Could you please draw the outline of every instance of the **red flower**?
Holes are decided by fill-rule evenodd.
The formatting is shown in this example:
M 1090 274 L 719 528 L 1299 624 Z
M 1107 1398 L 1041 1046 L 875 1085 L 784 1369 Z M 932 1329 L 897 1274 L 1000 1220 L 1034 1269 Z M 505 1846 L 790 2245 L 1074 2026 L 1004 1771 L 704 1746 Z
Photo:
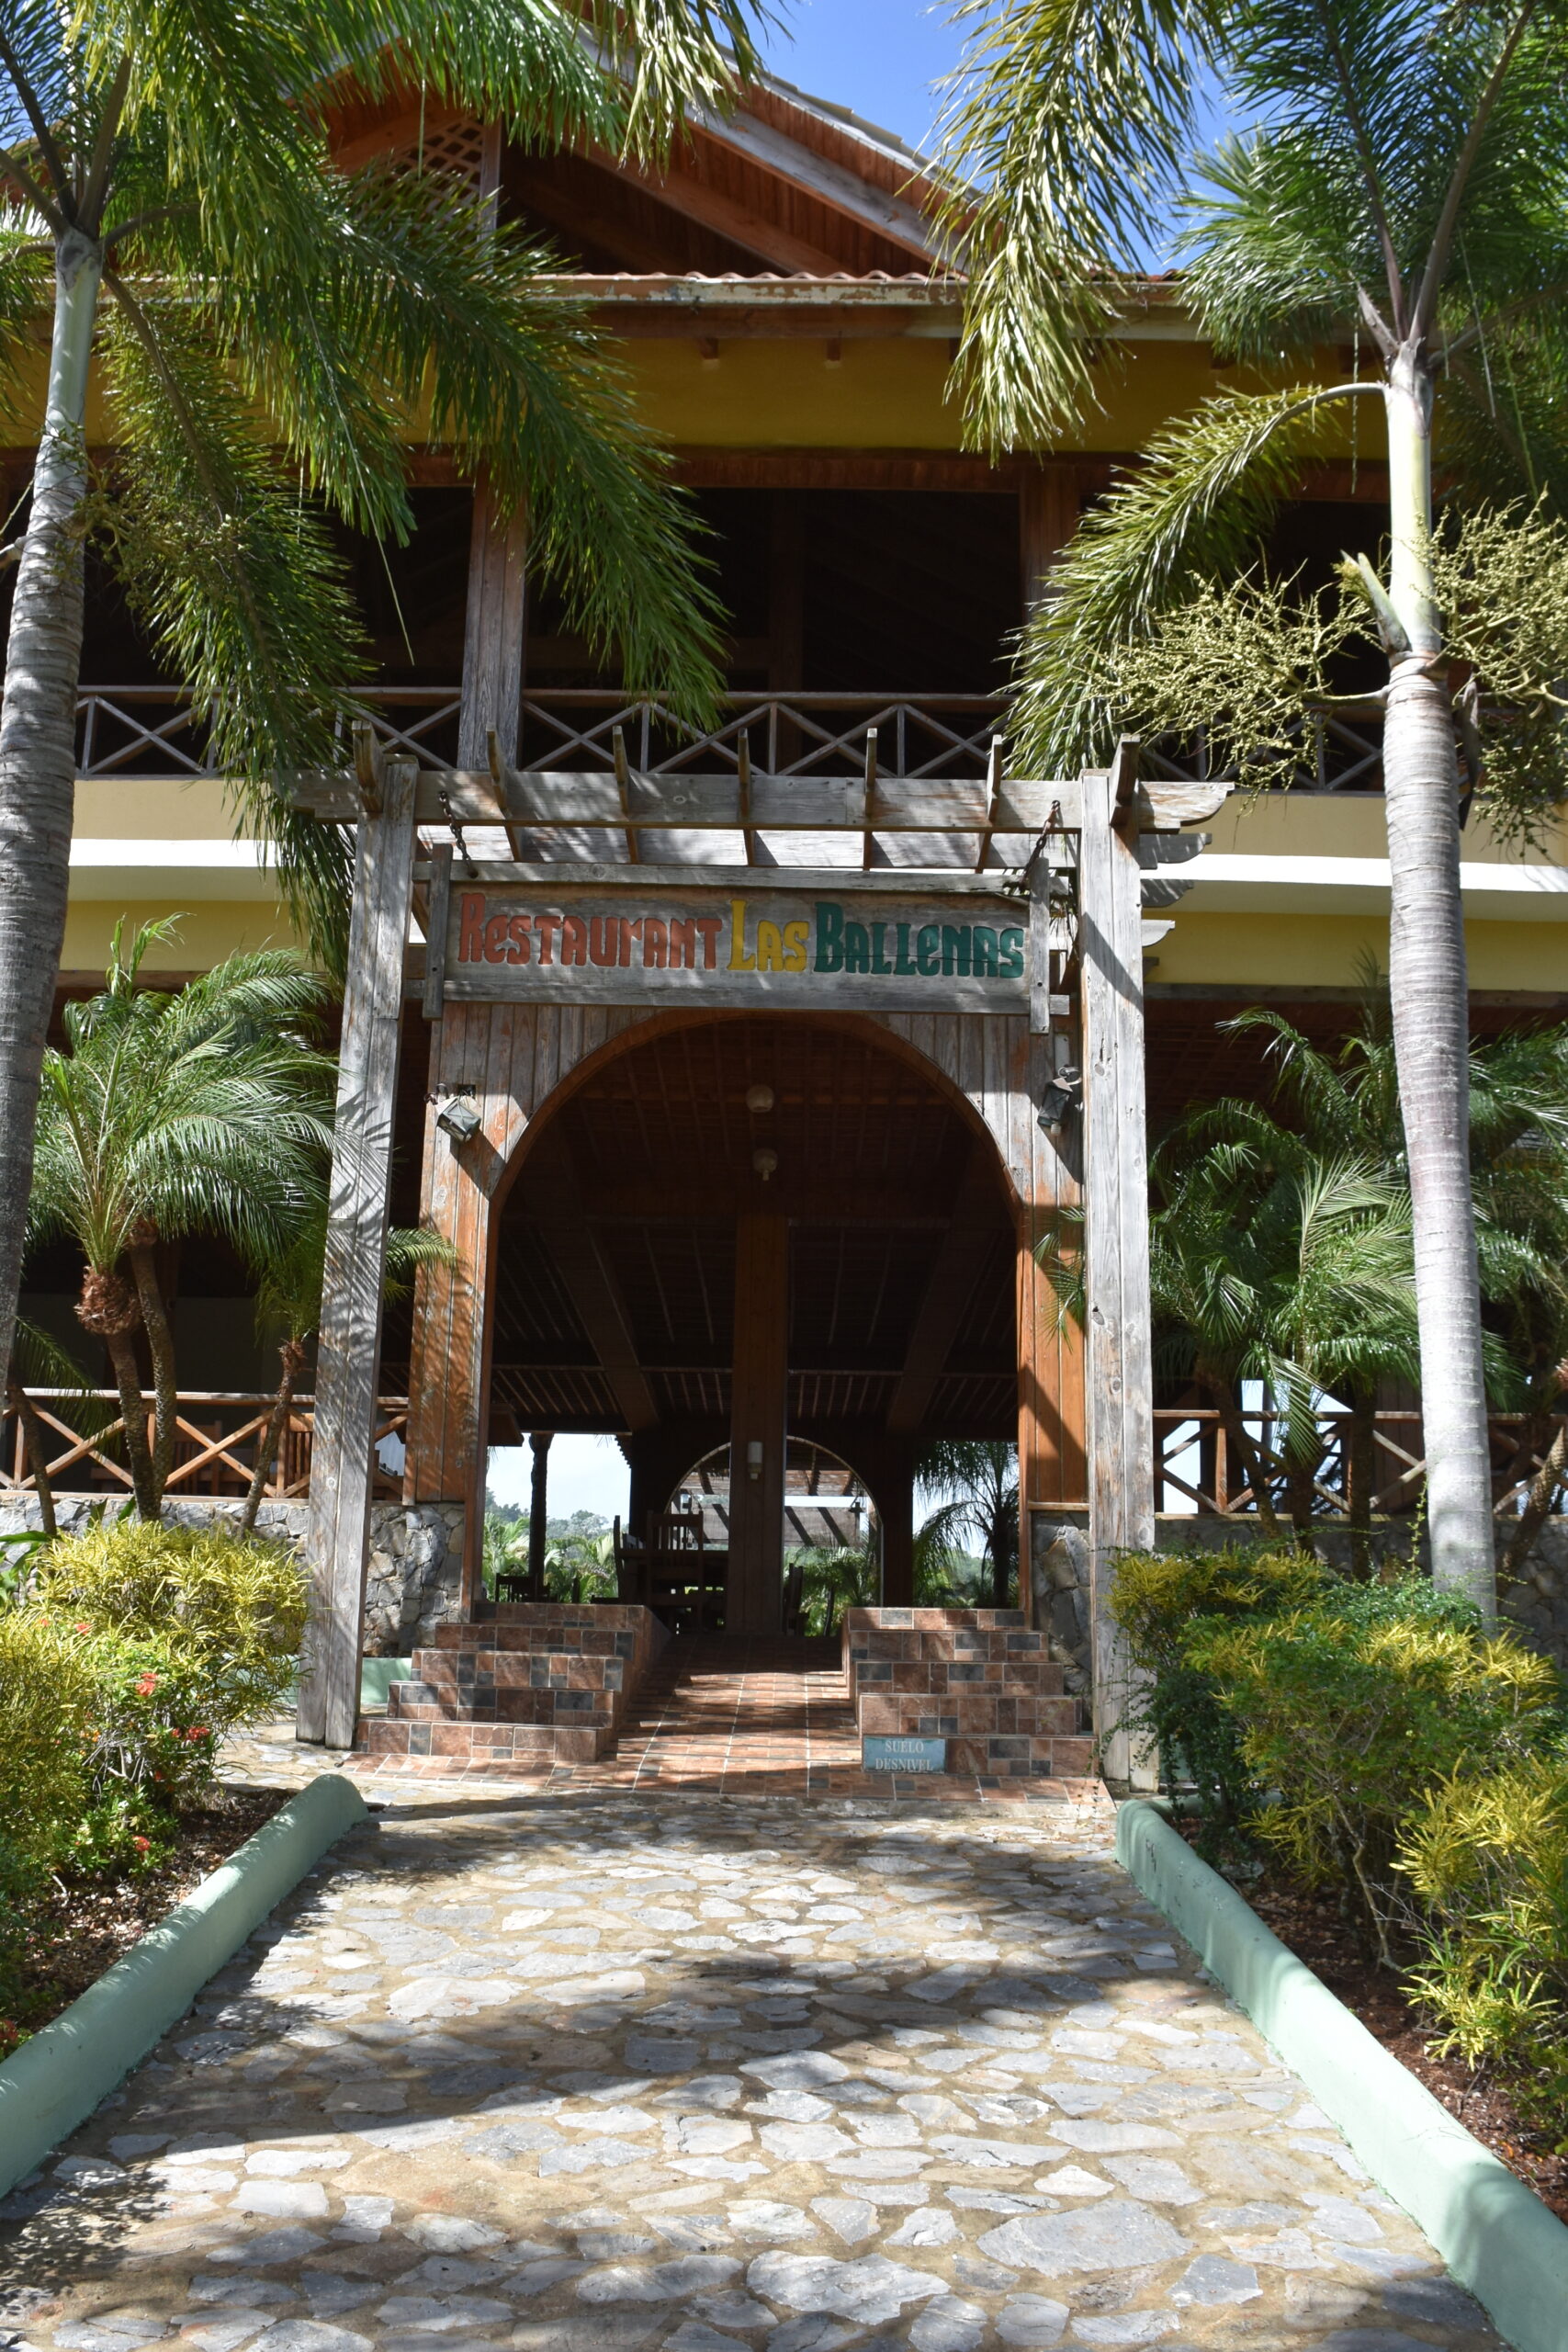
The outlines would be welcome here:
M 143 1836 L 137 1835 L 133 1837 L 132 1842 L 137 1850 L 144 1852 L 151 1849 L 151 1840 Z
M 159 1678 L 151 1669 L 143 1672 L 135 1686 L 137 1695 L 149 1696 L 157 1689 Z
M 212 1736 L 208 1726 L 194 1725 L 190 1727 L 186 1735 L 186 1738 L 191 1741 L 196 1741 Z
M 91 1632 L 91 1625 L 85 1621 L 76 1621 L 73 1629 L 79 1634 L 85 1634 Z

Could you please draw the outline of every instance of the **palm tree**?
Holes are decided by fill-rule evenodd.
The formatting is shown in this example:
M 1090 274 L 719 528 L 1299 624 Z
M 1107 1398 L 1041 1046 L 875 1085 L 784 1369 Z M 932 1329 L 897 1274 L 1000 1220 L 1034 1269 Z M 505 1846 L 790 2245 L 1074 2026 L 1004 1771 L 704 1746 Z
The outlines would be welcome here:
M 1568 1028 L 1560 1024 L 1472 1042 L 1469 1062 L 1469 1159 L 1476 1211 L 1481 1285 L 1488 1318 L 1488 1384 L 1496 1401 L 1525 1402 L 1526 1424 L 1512 1476 L 1534 1464 L 1523 1510 L 1498 1564 L 1505 1577 L 1517 1576 L 1568 1473 L 1568 1431 L 1556 1409 L 1568 1382 Z M 1375 967 L 1368 966 L 1359 1021 L 1331 1053 L 1314 1046 L 1284 1015 L 1269 1008 L 1252 1008 L 1224 1026 L 1266 1038 L 1276 1110 L 1322 1153 L 1359 1153 L 1391 1182 L 1408 1188 L 1388 990 Z M 1367 1488 L 1371 1472 L 1357 1479 L 1353 1456 L 1371 1453 L 1371 1403 L 1361 1414 L 1353 1405 L 1351 1498 Z M 1269 1131 L 1272 1122 L 1251 1103 L 1217 1106 L 1234 1134 Z M 1352 1527 L 1363 1527 L 1352 1499 Z
M 259 1441 L 252 1479 L 242 1511 L 241 1524 L 247 1531 L 254 1526 L 265 1486 L 289 1419 L 299 1379 L 308 1362 L 309 1343 L 321 1319 L 329 1202 L 323 1169 L 315 1172 L 310 1191 L 293 1205 L 287 1224 L 260 1264 L 255 1317 L 259 1329 L 284 1330 L 278 1348 L 280 1376 L 269 1419 Z M 383 1294 L 389 1301 L 404 1294 L 420 1264 L 450 1263 L 455 1254 L 446 1238 L 420 1228 L 392 1227 L 387 1237 Z M 486 1520 L 487 1544 L 491 1521 Z
M 85 13 L 20 0 L 0 14 L 0 376 L 13 393 L 48 345 L 47 390 L 10 617 L 0 740 L 0 1363 L 7 1359 L 24 1239 L 36 1100 L 65 918 L 83 616 L 83 542 L 91 533 L 174 673 L 191 684 L 218 768 L 236 779 L 251 820 L 278 842 L 286 877 L 319 945 L 339 932 L 347 851 L 339 832 L 275 812 L 264 782 L 276 770 L 335 761 L 334 720 L 363 665 L 360 628 L 327 518 L 398 541 L 412 527 L 403 446 L 411 417 L 530 517 L 530 565 L 553 577 L 591 642 L 619 647 L 628 686 L 654 684 L 699 716 L 716 686 L 712 597 L 694 570 L 693 526 L 634 412 L 626 376 L 578 308 L 536 299 L 547 251 L 496 226 L 490 203 L 415 155 L 345 173 L 333 167 L 332 108 L 411 97 L 473 114 L 536 147 L 651 151 L 671 135 L 685 103 L 718 104 L 754 65 L 750 0 L 285 0 L 215 13 L 186 4 Z
M 1359 1566 L 1369 1566 L 1376 1398 L 1382 1379 L 1414 1376 L 1418 1362 L 1408 1194 L 1365 1159 L 1327 1150 L 1278 1125 L 1260 1105 L 1228 1101 L 1189 1116 L 1163 1141 L 1151 1164 L 1151 1283 L 1161 1369 L 1192 1379 L 1214 1400 L 1232 1455 L 1242 1464 L 1266 1533 L 1282 1534 L 1267 1453 L 1247 1430 L 1238 1400 L 1243 1382 L 1262 1383 L 1277 1419 L 1292 1519 L 1299 1539 L 1310 1530 L 1321 1445 L 1317 1406 L 1324 1392 L 1345 1397 L 1350 1412 L 1346 1497 Z
M 1357 338 L 1349 379 L 1219 397 L 1163 435 L 1077 536 L 1021 646 L 1021 760 L 1058 775 L 1107 748 L 1117 648 L 1136 643 L 1200 582 L 1234 575 L 1336 409 L 1374 401 L 1387 429 L 1390 543 L 1385 571 L 1360 555 L 1350 565 L 1356 594 L 1386 657 L 1383 761 L 1392 887 L 1390 959 L 1400 1098 L 1410 1167 L 1434 1577 L 1495 1609 L 1481 1306 L 1468 1161 L 1466 962 L 1460 893 L 1456 721 L 1464 726 L 1472 786 L 1482 768 L 1473 697 L 1456 712 L 1456 656 L 1508 669 L 1507 641 L 1540 616 L 1540 594 L 1505 516 L 1477 537 L 1480 620 L 1467 638 L 1457 595 L 1438 593 L 1443 549 L 1433 531 L 1433 431 L 1442 429 L 1444 471 L 1469 489 L 1538 488 L 1559 462 L 1568 229 L 1553 198 L 1568 158 L 1568 119 L 1560 100 L 1568 25 L 1533 0 L 1458 10 L 1424 0 L 1137 0 L 1111 14 L 1080 0 L 962 0 L 976 35 L 950 122 L 949 161 L 979 188 L 951 199 L 971 271 L 958 372 L 976 439 L 1012 447 L 1047 444 L 1092 398 L 1092 368 L 1168 198 L 1180 190 L 1204 74 L 1216 73 L 1229 110 L 1260 125 L 1206 157 L 1189 209 L 1187 295 L 1223 353 L 1268 368 Z M 1509 784 L 1524 820 L 1561 788 L 1564 733 L 1550 662 L 1523 684 L 1536 718 L 1529 758 L 1509 764 L 1507 715 L 1484 752 L 1494 785 Z M 1235 699 L 1258 719 L 1260 631 L 1235 627 Z M 1280 688 L 1265 736 L 1287 724 L 1291 696 Z M 1527 600 L 1511 610 L 1496 582 L 1511 576 Z M 1562 613 L 1540 623 L 1556 643 Z
M 123 959 L 118 924 L 105 992 L 65 1012 L 66 1048 L 44 1054 L 29 1223 L 32 1238 L 72 1237 L 85 1260 L 77 1318 L 106 1344 L 119 1392 L 128 1459 L 139 1515 L 155 1520 L 172 1462 L 177 1399 L 173 1339 L 156 1268 L 156 1245 L 201 1230 L 229 1238 L 253 1262 L 279 1255 L 331 1150 L 331 1064 L 304 1034 L 320 1013 L 324 987 L 288 950 L 236 954 L 172 996 L 141 985 L 140 967 L 149 948 L 174 936 L 174 920 L 142 925 Z M 147 1443 L 134 1335 L 139 1323 L 146 1333 L 155 1393 L 153 1444 Z
M 917 1483 L 941 1499 L 919 1532 L 928 1555 L 955 1551 L 965 1533 L 976 1539 L 990 1573 L 992 1607 L 1007 1608 L 1019 1555 L 1019 1503 L 1016 1449 L 1002 1441 L 938 1441 L 921 1452 L 916 1467 Z

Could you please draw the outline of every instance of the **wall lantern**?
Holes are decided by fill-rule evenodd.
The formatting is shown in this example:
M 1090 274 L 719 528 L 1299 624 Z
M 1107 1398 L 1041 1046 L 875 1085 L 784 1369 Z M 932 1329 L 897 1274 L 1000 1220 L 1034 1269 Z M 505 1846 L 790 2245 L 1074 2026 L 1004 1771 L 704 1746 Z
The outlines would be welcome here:
M 761 1440 L 748 1441 L 746 1452 L 747 1476 L 753 1480 L 760 1480 L 762 1472 L 764 1449 Z
M 772 1112 L 774 1107 L 775 1099 L 773 1088 L 763 1082 L 757 1082 L 748 1088 L 745 1098 L 746 1107 L 752 1114 L 761 1115 Z
M 1081 1074 L 1076 1066 L 1066 1064 L 1046 1086 L 1042 1095 L 1037 1114 L 1037 1125 L 1048 1135 L 1059 1135 L 1070 1115 L 1079 1106 L 1082 1091 Z
M 437 1112 L 435 1124 L 457 1145 L 468 1143 L 480 1131 L 482 1121 L 479 1114 L 471 1104 L 457 1095 L 446 1100 Z
M 760 1147 L 752 1152 L 752 1164 L 754 1170 L 762 1182 L 766 1183 L 778 1168 L 779 1160 L 777 1152 L 767 1147 Z

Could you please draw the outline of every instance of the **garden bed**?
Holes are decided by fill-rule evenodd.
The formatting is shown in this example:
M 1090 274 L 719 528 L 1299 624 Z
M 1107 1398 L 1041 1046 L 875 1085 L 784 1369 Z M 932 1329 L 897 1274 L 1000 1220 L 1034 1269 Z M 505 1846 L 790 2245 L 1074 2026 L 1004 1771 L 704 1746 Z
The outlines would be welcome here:
M 138 1876 L 62 1874 L 49 1900 L 41 1906 L 37 1931 L 30 1938 L 10 2017 L 0 2018 L 0 2057 L 15 2045 L 17 2033 L 33 2034 L 65 2009 L 283 1806 L 294 1791 L 247 1786 L 214 1791 L 209 1803 L 182 1815 L 168 1861 Z

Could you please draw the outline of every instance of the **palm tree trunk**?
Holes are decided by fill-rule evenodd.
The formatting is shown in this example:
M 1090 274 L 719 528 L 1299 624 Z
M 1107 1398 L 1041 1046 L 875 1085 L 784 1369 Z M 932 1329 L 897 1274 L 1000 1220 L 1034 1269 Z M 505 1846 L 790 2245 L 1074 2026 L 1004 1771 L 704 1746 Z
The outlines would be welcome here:
M 307 1356 L 302 1343 L 291 1339 L 280 1346 L 280 1381 L 275 1403 L 259 1447 L 254 1469 L 241 1516 L 241 1528 L 247 1532 L 253 1531 L 269 1475 L 288 1423 L 298 1377 Z
M 148 1449 L 141 1377 L 131 1335 L 139 1317 L 136 1295 L 118 1274 L 88 1266 L 85 1273 L 76 1314 L 85 1329 L 103 1340 L 110 1358 L 121 1406 L 127 1457 L 140 1518 L 155 1521 L 160 1516 L 160 1503 L 154 1487 L 152 1458 Z
M 1444 675 L 1430 562 L 1431 382 L 1414 356 L 1402 351 L 1391 368 L 1387 406 L 1392 538 L 1391 598 L 1411 649 L 1392 658 L 1382 754 L 1391 880 L 1390 980 L 1395 1055 L 1412 1195 L 1428 1518 L 1434 1584 L 1470 1596 L 1491 1622 L 1496 1602 L 1487 1415 L 1483 1367 L 1481 1306 L 1469 1159 L 1468 980 L 1460 879 L 1458 786 L 1450 700 Z
M 129 1250 L 152 1362 L 154 1391 L 154 1441 L 152 1462 L 153 1487 L 159 1509 L 172 1467 L 177 1412 L 177 1391 L 173 1336 L 157 1276 L 152 1243 L 146 1228 L 139 1228 Z
M 8 1403 L 18 1418 L 39 1499 L 41 1532 L 52 1539 L 58 1532 L 54 1498 L 47 1464 L 47 1452 L 42 1422 L 20 1381 L 13 1379 L 7 1385 Z
M 73 811 L 74 718 L 83 629 L 83 561 L 79 525 L 87 480 L 84 433 L 93 331 L 103 268 L 102 246 L 73 230 L 60 239 L 56 260 L 56 298 L 45 419 L 35 466 L 31 508 L 11 610 L 0 733 L 0 1363 L 9 1362 L 25 1239 L 39 1076 L 64 933 Z
M 1517 1576 L 1549 1515 L 1568 1471 L 1568 1419 L 1560 1420 L 1550 1446 L 1530 1484 L 1522 1512 L 1504 1553 L 1500 1572 L 1506 1580 Z

